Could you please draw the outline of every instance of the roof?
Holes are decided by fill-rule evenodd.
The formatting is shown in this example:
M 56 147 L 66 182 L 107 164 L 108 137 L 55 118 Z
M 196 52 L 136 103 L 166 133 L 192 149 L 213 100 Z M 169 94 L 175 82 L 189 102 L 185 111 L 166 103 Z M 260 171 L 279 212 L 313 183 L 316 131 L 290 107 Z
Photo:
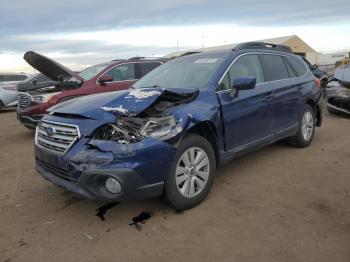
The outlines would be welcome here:
M 258 40 L 254 40 L 254 42 L 263 42 L 278 45 L 284 45 L 288 46 L 295 52 L 300 52 L 300 50 L 304 50 L 308 52 L 316 53 L 316 51 L 311 47 L 307 44 L 300 38 L 296 35 L 289 35 L 291 36 L 287 36 L 267 39 Z M 165 56 L 166 57 L 176 57 L 182 55 L 183 53 L 195 51 L 212 51 L 234 49 L 237 45 L 242 43 L 234 43 L 232 44 L 222 45 L 196 49 L 189 50 L 173 52 Z

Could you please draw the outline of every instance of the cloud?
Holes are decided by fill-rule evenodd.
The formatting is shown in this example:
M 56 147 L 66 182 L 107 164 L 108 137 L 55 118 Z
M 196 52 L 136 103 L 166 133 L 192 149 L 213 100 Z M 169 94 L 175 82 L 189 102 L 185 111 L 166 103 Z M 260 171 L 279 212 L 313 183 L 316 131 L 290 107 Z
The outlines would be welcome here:
M 49 56 L 75 68 L 106 61 L 116 58 L 125 58 L 138 55 L 143 56 L 161 55 L 176 51 L 178 42 L 180 50 L 197 48 L 203 45 L 218 45 L 295 34 L 299 35 L 314 47 L 326 48 L 331 44 L 329 34 L 335 39 L 341 40 L 341 31 L 344 36 L 343 41 L 336 45 L 345 46 L 344 42 L 348 40 L 350 17 L 346 8 L 349 0 L 330 1 L 326 0 L 294 2 L 289 0 L 223 0 L 219 1 L 205 0 L 179 0 L 175 1 L 153 0 L 142 1 L 132 0 L 106 0 L 102 1 L 80 0 L 62 0 L 58 1 L 36 0 L 12 0 L 2 2 L 0 8 L 0 36 L 1 40 L 0 51 L 0 70 L 14 68 L 16 63 L 25 68 L 22 57 L 25 51 L 34 50 Z M 336 39 L 334 27 L 339 31 Z
M 308 0 L 297 3 L 289 0 L 268 0 L 264 1 L 256 0 L 225 0 L 221 1 L 201 0 L 184 0 L 170 1 L 150 0 L 146 1 L 128 0 L 108 0 L 100 1 L 78 0 L 74 1 L 68 0 L 53 1 L 41 0 L 12 0 L 1 3 L 0 20 L 2 34 L 15 34 L 32 32 L 36 33 L 80 31 L 101 30 L 118 30 L 122 28 L 129 27 L 164 25 L 187 25 L 215 23 L 236 23 L 249 26 L 254 25 L 269 26 L 329 23 L 343 21 L 349 21 L 349 15 L 346 8 L 349 4 L 348 0 L 331 1 L 327 0 L 312 1 Z

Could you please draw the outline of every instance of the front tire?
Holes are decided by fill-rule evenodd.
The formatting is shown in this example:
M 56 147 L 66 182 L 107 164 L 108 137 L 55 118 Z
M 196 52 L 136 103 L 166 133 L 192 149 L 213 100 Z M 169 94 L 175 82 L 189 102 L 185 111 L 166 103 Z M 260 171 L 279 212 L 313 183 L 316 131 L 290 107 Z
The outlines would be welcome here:
M 169 173 L 166 178 L 165 183 L 165 190 L 164 195 L 168 202 L 178 210 L 184 210 L 192 208 L 202 202 L 207 196 L 212 186 L 216 168 L 215 154 L 211 145 L 205 138 L 195 134 L 192 134 L 185 136 L 180 146 L 177 151 L 175 158 Z
M 313 139 L 315 130 L 316 123 L 314 110 L 313 109 L 310 105 L 306 104 L 302 115 L 299 122 L 298 131 L 297 135 L 293 137 L 290 139 L 290 143 L 294 146 L 299 147 L 306 147 L 310 145 Z

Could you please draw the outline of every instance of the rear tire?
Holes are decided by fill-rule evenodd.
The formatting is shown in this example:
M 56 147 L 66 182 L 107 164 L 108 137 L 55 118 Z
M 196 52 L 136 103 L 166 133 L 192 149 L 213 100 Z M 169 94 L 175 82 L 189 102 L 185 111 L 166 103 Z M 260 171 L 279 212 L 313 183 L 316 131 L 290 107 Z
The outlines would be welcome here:
M 299 121 L 298 132 L 295 136 L 290 139 L 290 144 L 297 147 L 306 147 L 310 145 L 313 139 L 315 130 L 316 123 L 315 114 L 313 109 L 310 105 L 306 104 L 304 108 L 304 110 Z
M 202 202 L 207 196 L 212 186 L 216 168 L 215 154 L 211 145 L 206 139 L 201 136 L 194 134 L 185 136 L 177 151 L 171 168 L 165 180 L 165 189 L 164 196 L 169 203 L 178 210 L 184 210 L 192 208 Z
M 3 105 L 2 101 L 0 101 L 0 112 L 2 112 L 5 108 L 4 103 Z

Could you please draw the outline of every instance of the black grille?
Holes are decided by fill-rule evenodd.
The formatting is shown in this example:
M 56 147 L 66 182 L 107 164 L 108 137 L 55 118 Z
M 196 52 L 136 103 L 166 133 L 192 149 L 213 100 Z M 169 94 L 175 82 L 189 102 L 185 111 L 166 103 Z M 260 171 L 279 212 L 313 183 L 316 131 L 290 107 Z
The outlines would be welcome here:
M 58 167 L 52 165 L 43 161 L 39 161 L 40 166 L 46 170 L 47 171 L 59 177 L 69 181 L 75 182 L 78 180 L 72 176 L 69 171 L 64 170 Z

